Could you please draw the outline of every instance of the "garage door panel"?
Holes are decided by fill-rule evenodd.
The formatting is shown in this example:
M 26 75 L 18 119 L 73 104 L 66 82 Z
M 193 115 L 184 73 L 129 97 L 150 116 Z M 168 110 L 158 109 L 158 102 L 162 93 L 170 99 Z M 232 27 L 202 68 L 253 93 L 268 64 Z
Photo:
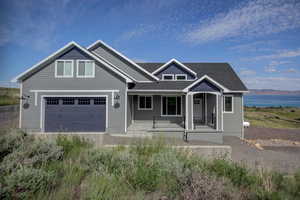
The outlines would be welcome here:
M 104 104 L 98 105 L 88 104 L 90 105 L 64 105 L 60 104 L 56 105 L 47 105 L 46 103 L 45 110 L 45 131 L 48 132 L 101 132 L 105 131 L 106 119 L 106 106 L 104 101 Z

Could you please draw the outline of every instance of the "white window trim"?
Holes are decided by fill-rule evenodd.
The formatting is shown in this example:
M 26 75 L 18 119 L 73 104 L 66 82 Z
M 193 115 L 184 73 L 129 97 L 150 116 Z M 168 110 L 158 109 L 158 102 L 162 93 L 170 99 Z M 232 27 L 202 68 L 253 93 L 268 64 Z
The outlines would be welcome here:
M 174 74 L 162 74 L 162 80 L 167 81 L 173 81 L 174 79 Z M 172 79 L 167 79 L 163 78 L 166 76 L 172 76 Z
M 95 61 L 93 60 L 77 60 L 77 68 L 76 77 L 79 78 L 95 78 Z M 93 74 L 91 75 L 87 75 L 89 76 L 85 75 L 79 75 L 79 62 L 90 62 L 92 61 L 93 70 Z
M 138 95 L 138 110 L 153 110 L 153 96 L 151 95 Z M 151 97 L 151 108 L 140 108 L 140 97 Z M 146 101 L 146 99 L 144 100 Z M 145 103 L 146 106 L 146 102 Z
M 167 97 L 165 98 L 172 97 L 176 97 L 176 114 L 177 112 L 177 97 L 180 95 L 164 95 L 162 96 L 161 97 L 161 117 L 182 117 L 183 110 L 182 109 L 183 102 L 182 101 L 182 96 L 180 96 L 181 100 L 181 111 L 180 115 L 167 115 L 169 114 L 163 115 L 163 97 Z M 166 106 L 168 106 L 167 103 L 166 101 Z M 166 110 L 167 112 L 167 109 Z
M 234 96 L 232 95 L 224 95 L 223 98 L 223 105 L 224 103 L 223 113 L 234 113 Z M 225 103 L 225 98 L 227 97 L 231 97 L 232 101 L 232 103 L 231 101 L 232 111 L 226 111 L 225 108 L 226 110 L 225 106 L 226 104 Z
M 187 75 L 185 74 L 176 74 L 175 76 L 175 80 L 178 81 L 186 81 L 187 79 Z M 186 79 L 182 79 L 178 80 L 177 77 L 180 76 L 184 76 L 185 78 Z
M 74 72 L 74 60 L 65 60 L 59 59 L 55 61 L 55 78 L 73 78 Z M 72 65 L 71 63 L 72 67 L 72 75 L 68 76 L 64 75 L 57 75 L 57 66 L 58 68 L 57 63 L 60 61 L 64 62 L 69 61 L 67 62 L 71 61 Z M 64 67 L 64 74 L 65 72 L 65 65 Z

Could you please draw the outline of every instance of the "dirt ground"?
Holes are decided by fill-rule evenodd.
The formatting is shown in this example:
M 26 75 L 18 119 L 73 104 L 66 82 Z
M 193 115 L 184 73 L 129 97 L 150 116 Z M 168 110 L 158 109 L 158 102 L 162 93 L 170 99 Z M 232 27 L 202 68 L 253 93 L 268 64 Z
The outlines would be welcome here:
M 248 127 L 250 128 L 245 128 L 245 139 L 264 139 L 262 140 L 269 139 L 278 139 L 296 141 L 300 141 L 300 129 L 284 129 L 270 128 L 252 127 Z

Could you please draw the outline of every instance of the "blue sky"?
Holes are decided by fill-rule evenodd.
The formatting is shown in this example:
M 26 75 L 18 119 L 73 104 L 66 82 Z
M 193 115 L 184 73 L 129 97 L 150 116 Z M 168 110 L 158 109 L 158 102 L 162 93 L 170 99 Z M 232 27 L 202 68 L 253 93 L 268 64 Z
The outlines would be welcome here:
M 5 85 L 9 80 L 71 41 L 75 41 L 85 47 L 99 39 L 102 40 L 135 61 L 144 62 L 166 62 L 172 58 L 175 58 L 182 62 L 229 62 L 240 76 L 248 88 L 262 88 L 300 90 L 300 0 L 251 0 L 246 1 L 228 0 L 224 1 L 200 0 L 185 1 L 181 0 L 106 0 L 28 0 L 24 1 L 14 0 L 0 0 L 0 85 Z

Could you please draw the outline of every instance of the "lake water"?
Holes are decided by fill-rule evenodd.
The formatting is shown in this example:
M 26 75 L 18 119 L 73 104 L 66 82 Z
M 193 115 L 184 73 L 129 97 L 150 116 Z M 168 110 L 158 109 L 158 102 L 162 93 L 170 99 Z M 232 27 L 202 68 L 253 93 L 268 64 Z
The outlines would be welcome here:
M 275 106 L 277 107 L 281 106 L 284 107 L 288 106 L 293 107 L 300 107 L 300 95 L 245 95 L 244 98 L 244 105 L 248 106 L 265 107 Z

